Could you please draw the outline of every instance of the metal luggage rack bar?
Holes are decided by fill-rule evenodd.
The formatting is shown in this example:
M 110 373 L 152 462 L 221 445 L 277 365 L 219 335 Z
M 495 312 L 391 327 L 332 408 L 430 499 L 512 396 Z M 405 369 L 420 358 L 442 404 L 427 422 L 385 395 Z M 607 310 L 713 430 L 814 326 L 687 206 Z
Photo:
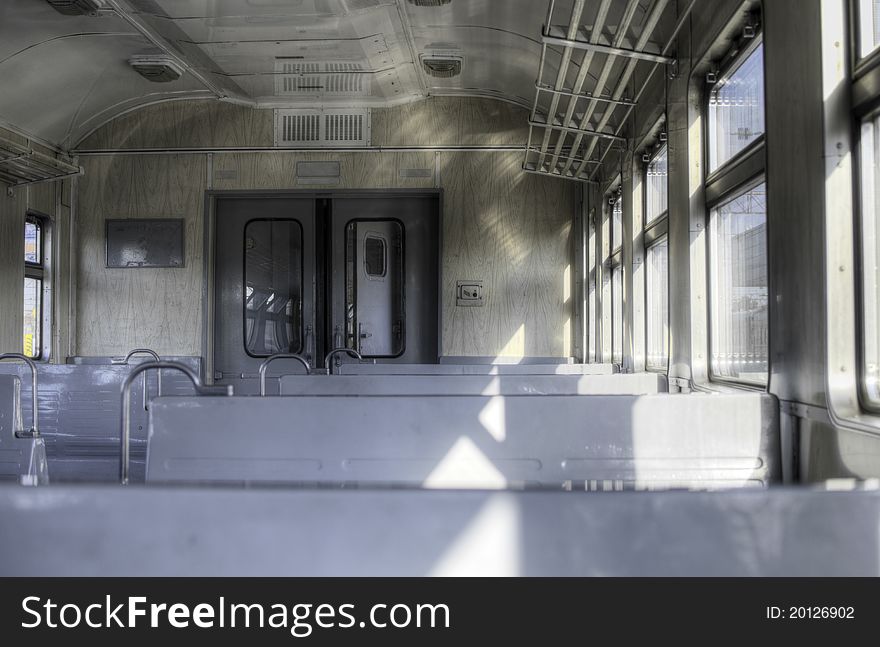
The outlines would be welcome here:
M 57 159 L 26 146 L 21 145 L 0 137 L 0 181 L 8 185 L 7 193 L 11 193 L 15 187 L 60 180 L 81 175 L 83 171 L 81 167 L 62 160 Z
M 641 0 L 628 0 L 619 14 L 620 3 L 610 0 L 591 1 L 573 0 L 571 12 L 566 25 L 553 24 L 557 0 L 549 0 L 546 22 L 542 30 L 542 47 L 534 102 L 529 121 L 529 136 L 522 167 L 527 172 L 580 181 L 593 181 L 609 152 L 626 146 L 627 138 L 622 134 L 625 124 L 641 95 L 635 96 L 630 86 L 638 66 L 644 63 L 653 64 L 655 68 L 674 65 L 677 59 L 670 54 L 672 39 L 663 49 L 657 44 L 658 26 L 673 3 L 669 0 L 655 0 L 646 12 Z

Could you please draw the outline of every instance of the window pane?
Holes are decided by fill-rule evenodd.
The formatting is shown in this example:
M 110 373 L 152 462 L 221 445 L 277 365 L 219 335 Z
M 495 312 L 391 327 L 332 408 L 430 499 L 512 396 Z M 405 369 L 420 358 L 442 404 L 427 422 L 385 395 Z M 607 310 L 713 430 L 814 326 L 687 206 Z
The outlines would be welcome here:
M 623 351 L 623 296 L 622 291 L 623 275 L 622 264 L 613 268 L 612 275 L 612 298 L 613 302 L 612 323 L 612 363 L 622 363 Z
M 668 364 L 669 322 L 668 303 L 668 243 L 665 239 L 647 249 L 647 367 L 654 369 L 665 369 Z
M 861 56 L 864 57 L 868 55 L 880 45 L 880 0 L 860 0 L 859 9 L 859 22 L 860 50 Z
M 37 223 L 29 221 L 25 223 L 25 261 L 33 264 L 41 263 L 41 233 L 40 228 Z
M 41 297 L 42 289 L 42 281 L 38 279 L 24 278 L 24 299 L 23 352 L 26 356 L 35 358 L 41 355 L 41 324 L 42 318 L 41 309 L 42 301 Z
M 265 220 L 250 221 L 245 227 L 245 281 L 246 287 L 244 297 L 245 321 L 245 343 L 247 352 L 255 356 L 266 356 L 281 352 L 300 352 L 302 344 L 302 229 L 297 221 Z
M 622 198 L 618 197 L 613 205 L 612 210 L 612 252 L 620 247 L 621 247 L 623 238 L 622 233 Z
M 711 345 L 713 375 L 764 384 L 768 376 L 768 298 L 766 230 L 766 185 L 763 184 L 713 210 L 710 219 Z
M 373 277 L 384 277 L 386 273 L 386 250 L 385 239 L 367 235 L 364 241 L 364 256 L 365 270 L 368 276 Z
M 871 400 L 880 403 L 880 236 L 877 231 L 880 220 L 880 194 L 877 189 L 880 176 L 880 139 L 878 135 L 878 123 L 869 121 L 863 124 L 861 139 L 861 161 L 862 253 L 863 351 L 863 377 L 867 397 Z
M 759 45 L 757 49 L 738 67 L 729 76 L 721 78 L 710 93 L 709 104 L 709 135 L 710 171 L 714 171 L 759 138 L 764 132 L 764 66 L 763 45 Z
M 647 169 L 646 196 L 646 224 L 651 222 L 666 212 L 668 207 L 668 184 L 667 180 L 668 148 L 664 145 L 650 163 Z

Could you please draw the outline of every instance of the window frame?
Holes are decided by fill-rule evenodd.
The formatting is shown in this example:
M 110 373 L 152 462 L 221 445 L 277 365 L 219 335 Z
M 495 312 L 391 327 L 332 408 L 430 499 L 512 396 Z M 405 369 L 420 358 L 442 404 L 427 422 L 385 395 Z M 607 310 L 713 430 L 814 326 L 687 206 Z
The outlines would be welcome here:
M 406 241 L 407 231 L 405 223 L 401 219 L 394 217 L 359 217 L 348 220 L 342 230 L 347 233 L 350 226 L 360 223 L 394 223 L 400 229 L 400 270 L 402 274 L 406 274 Z M 366 359 L 397 359 L 403 356 L 407 351 L 408 338 L 407 334 L 408 326 L 406 288 L 406 280 L 401 281 L 399 298 L 401 307 L 401 313 L 403 317 L 401 324 L 401 344 L 399 352 L 393 355 L 362 355 Z M 385 281 L 389 273 L 388 252 L 387 245 L 384 251 L 386 256 L 385 261 L 385 274 L 381 277 L 368 277 L 368 280 Z M 348 268 L 350 260 L 348 245 L 345 244 L 344 267 Z M 349 306 L 346 302 L 345 311 Z M 349 279 L 345 277 L 346 285 Z M 342 299 L 347 302 L 347 296 Z M 361 250 L 362 255 L 366 250 Z M 346 326 L 348 321 L 346 317 Z
M 708 316 L 707 321 L 708 358 L 707 367 L 710 382 L 768 392 L 771 372 L 771 356 L 768 330 L 767 382 L 763 383 L 734 377 L 716 375 L 713 370 L 712 363 L 712 331 L 713 327 L 712 314 L 712 261 L 711 222 L 712 214 L 717 208 L 741 197 L 761 185 L 767 186 L 767 180 L 766 175 L 761 175 L 742 185 L 734 191 L 725 195 L 723 199 L 709 205 L 707 203 L 708 213 L 706 232 L 706 287 Z M 765 238 L 767 237 L 769 228 L 769 218 L 765 213 Z M 769 279 L 769 271 L 768 274 L 768 327 L 770 318 Z
M 648 348 L 650 337 L 650 311 L 648 307 L 649 292 L 648 287 L 648 276 L 649 268 L 647 264 L 648 254 L 650 249 L 665 240 L 668 246 L 669 215 L 670 211 L 669 200 L 669 183 L 668 160 L 670 150 L 668 140 L 659 145 L 644 168 L 643 199 L 645 217 L 642 232 L 643 250 L 646 267 L 644 296 L 645 304 L 644 310 L 645 324 L 644 332 L 645 340 L 645 371 L 655 373 L 668 374 L 671 359 L 670 354 L 669 314 L 668 307 L 670 300 L 670 292 L 669 271 L 667 262 L 667 288 L 666 292 L 667 304 L 667 357 L 665 366 L 652 365 L 649 360 Z M 666 192 L 666 210 L 648 220 L 648 175 L 651 165 L 665 149 L 667 155 Z
M 301 300 L 304 300 L 306 287 L 304 278 L 305 266 L 305 248 L 304 243 L 305 237 L 304 228 L 301 221 L 295 218 L 273 218 L 260 217 L 251 219 L 244 223 L 242 230 L 242 243 L 243 247 L 242 260 L 242 283 L 243 287 L 241 308 L 242 320 L 242 346 L 246 355 L 251 358 L 260 359 L 270 358 L 274 354 L 253 354 L 248 346 L 247 321 L 247 300 L 246 296 L 247 284 L 247 232 L 250 225 L 257 222 L 280 223 L 294 223 L 298 228 L 301 242 L 300 261 L 300 284 Z M 299 340 L 299 345 L 296 350 L 288 350 L 276 351 L 280 353 L 290 353 L 303 354 L 306 350 L 306 321 L 300 308 L 301 322 Z
M 758 137 L 746 146 L 713 169 L 711 167 L 712 150 L 711 143 L 712 139 L 709 115 L 709 105 L 712 91 L 724 80 L 735 74 L 764 43 L 764 33 L 762 28 L 757 30 L 754 36 L 750 38 L 747 46 L 734 45 L 724 57 L 725 62 L 719 69 L 717 73 L 717 80 L 714 84 L 708 85 L 703 101 L 704 133 L 704 167 L 707 172 L 705 183 L 707 185 L 716 183 L 734 167 L 738 166 L 756 153 L 757 149 L 765 147 L 766 133 L 766 102 L 765 106 L 765 131 Z M 764 96 L 766 100 L 766 57 L 765 66 L 762 72 L 762 80 L 765 86 Z
M 38 238 L 38 245 L 36 251 L 37 262 L 28 261 L 22 256 L 24 263 L 24 279 L 30 279 L 38 282 L 39 309 L 37 323 L 39 331 L 37 342 L 34 348 L 37 352 L 29 357 L 35 361 L 48 361 L 51 354 L 51 341 L 47 331 L 51 331 L 50 318 L 46 308 L 47 302 L 46 296 L 48 283 L 50 275 L 50 260 L 48 255 L 50 248 L 49 238 L 51 230 L 51 222 L 50 217 L 28 210 L 24 219 L 25 231 L 28 223 L 37 226 Z
M 856 392 L 859 410 L 871 414 L 880 414 L 880 399 L 872 399 L 867 386 L 866 357 L 866 314 L 864 252 L 865 239 L 864 222 L 867 215 L 863 201 L 863 152 L 862 129 L 865 123 L 880 120 L 880 44 L 865 56 L 861 55 L 860 0 L 850 0 L 849 7 L 850 53 L 852 102 L 851 107 L 851 133 L 853 145 L 852 164 L 853 198 L 852 202 L 853 218 L 853 251 L 854 265 L 855 327 Z M 875 136 L 880 142 L 880 123 L 875 128 Z M 880 214 L 875 214 L 875 218 L 880 218 Z
M 606 255 L 602 262 L 608 277 L 608 286 L 610 297 L 608 319 L 610 323 L 609 348 L 609 356 L 605 361 L 616 364 L 623 364 L 625 352 L 625 337 L 623 327 L 626 316 L 623 300 L 623 287 L 625 280 L 625 269 L 623 265 L 623 250 L 624 242 L 623 229 L 624 207 L 622 185 L 622 181 L 618 180 L 613 183 L 611 187 L 604 195 L 604 202 L 607 206 L 608 237 L 607 246 L 603 251 Z M 620 245 L 614 248 L 614 216 L 615 206 L 620 203 L 621 220 L 620 225 Z M 621 327 L 619 332 L 621 340 L 620 357 L 615 357 L 615 351 L 614 338 L 619 325 Z M 614 273 L 620 268 L 621 278 L 619 291 L 614 289 Z M 616 304 L 619 297 L 621 305 L 621 317 L 615 316 L 618 310 Z
M 770 190 L 767 174 L 766 145 L 766 106 L 765 102 L 765 132 L 711 172 L 710 167 L 713 138 L 709 117 L 709 106 L 712 91 L 719 81 L 731 77 L 764 43 L 763 25 L 759 25 L 750 43 L 744 47 L 736 43 L 724 57 L 725 62 L 718 72 L 718 82 L 707 86 L 702 102 L 703 137 L 702 158 L 706 174 L 703 181 L 705 209 L 705 303 L 706 327 L 705 350 L 707 359 L 705 370 L 709 383 L 746 390 L 769 392 L 772 372 L 772 356 L 771 341 L 768 334 L 767 382 L 762 383 L 724 376 L 716 375 L 712 365 L 713 323 L 712 318 L 712 266 L 711 237 L 712 215 L 717 207 L 738 197 L 763 184 Z M 765 216 L 765 237 L 769 233 L 770 221 L 768 212 Z M 762 74 L 766 98 L 766 57 Z M 768 297 L 768 326 L 771 319 L 771 301 Z M 770 277 L 768 272 L 768 296 L 770 293 Z

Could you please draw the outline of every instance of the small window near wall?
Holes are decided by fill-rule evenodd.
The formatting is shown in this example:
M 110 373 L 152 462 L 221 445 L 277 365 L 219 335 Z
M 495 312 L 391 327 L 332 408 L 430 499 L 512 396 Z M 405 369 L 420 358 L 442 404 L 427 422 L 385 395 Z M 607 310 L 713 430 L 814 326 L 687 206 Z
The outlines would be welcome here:
M 23 310 L 23 353 L 27 356 L 39 360 L 43 354 L 43 297 L 45 277 L 44 250 L 45 242 L 43 220 L 33 216 L 28 216 L 25 223 L 24 236 L 24 258 L 25 268 Z

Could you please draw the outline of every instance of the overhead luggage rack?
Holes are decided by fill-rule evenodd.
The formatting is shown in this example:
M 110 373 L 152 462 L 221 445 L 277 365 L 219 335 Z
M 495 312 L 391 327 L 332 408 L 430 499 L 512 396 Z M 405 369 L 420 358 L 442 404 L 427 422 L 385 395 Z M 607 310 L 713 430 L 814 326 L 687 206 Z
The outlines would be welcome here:
M 529 137 L 523 164 L 524 171 L 579 181 L 593 181 L 602 162 L 612 150 L 625 148 L 627 139 L 621 134 L 628 118 L 655 71 L 661 67 L 674 67 L 677 59 L 670 55 L 676 37 L 693 5 L 693 0 L 673 25 L 675 3 L 668 0 L 652 0 L 646 8 L 644 0 L 628 0 L 624 3 L 613 0 L 550 0 L 546 22 L 542 32 L 542 47 L 534 102 L 529 121 Z M 557 24 L 554 19 L 563 5 L 572 7 L 566 25 Z M 651 69 L 637 79 L 642 89 L 633 88 L 637 70 L 652 65 Z
M 46 182 L 61 180 L 82 174 L 82 167 L 57 159 L 28 147 L 0 138 L 0 181 L 8 185 L 7 192 L 11 192 L 15 187 Z

